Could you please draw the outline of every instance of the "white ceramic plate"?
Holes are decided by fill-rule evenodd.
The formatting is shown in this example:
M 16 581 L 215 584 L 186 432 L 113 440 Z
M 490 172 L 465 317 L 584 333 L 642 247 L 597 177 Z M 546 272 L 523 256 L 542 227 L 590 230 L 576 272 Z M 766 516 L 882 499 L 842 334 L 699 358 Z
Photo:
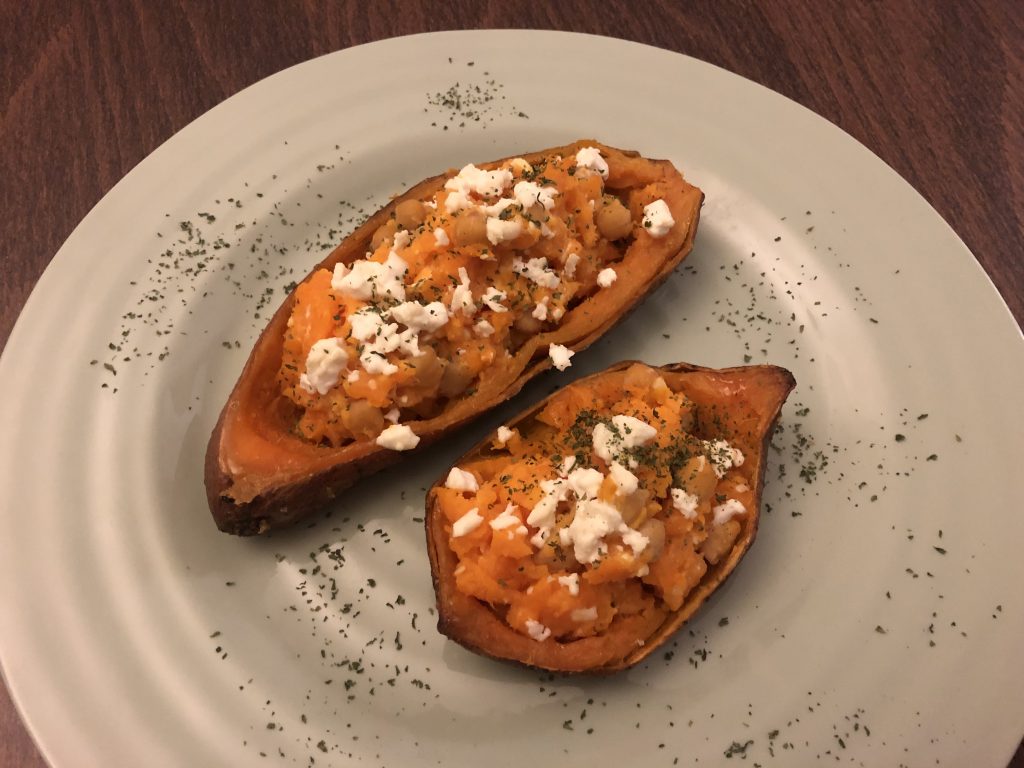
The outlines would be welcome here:
M 970 253 L 930 207 L 884 163 L 832 125 L 770 91 L 696 60 L 623 41 L 554 33 L 478 32 L 416 36 L 347 50 L 291 68 L 240 93 L 181 131 L 128 175 L 83 221 L 51 263 L 23 312 L 0 363 L 0 481 L 5 497 L 0 555 L 0 647 L 5 675 L 30 728 L 53 765 L 252 765 L 264 754 L 268 764 L 473 765 L 716 764 L 730 755 L 756 762 L 807 763 L 1001 765 L 1011 756 L 1024 722 L 1020 640 L 1024 633 L 1018 464 L 1024 453 L 1024 345 L 1014 321 Z M 283 294 L 360 217 L 403 186 L 445 168 L 589 136 L 675 161 L 708 195 L 697 246 L 684 267 L 623 324 L 561 374 L 541 379 L 511 405 L 433 451 L 358 486 L 327 519 L 271 538 L 242 540 L 217 533 L 206 509 L 201 468 L 207 436 L 253 340 Z M 760 539 L 734 577 L 663 653 L 636 669 L 608 679 L 552 678 L 475 657 L 438 636 L 420 515 L 423 489 L 478 436 L 550 389 L 624 357 L 726 366 L 746 358 L 788 366 L 798 378 L 772 458 Z

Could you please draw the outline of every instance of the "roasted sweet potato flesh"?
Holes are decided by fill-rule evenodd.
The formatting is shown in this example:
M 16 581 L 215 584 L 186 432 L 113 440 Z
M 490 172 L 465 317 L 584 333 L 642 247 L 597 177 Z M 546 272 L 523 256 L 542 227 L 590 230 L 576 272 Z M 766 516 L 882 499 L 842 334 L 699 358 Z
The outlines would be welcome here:
M 753 541 L 757 530 L 767 448 L 778 413 L 795 383 L 789 371 L 768 365 L 715 370 L 680 364 L 654 369 L 638 363 L 622 363 L 600 374 L 582 379 L 537 405 L 470 452 L 430 490 L 427 499 L 427 539 L 442 632 L 469 649 L 493 657 L 560 672 L 607 672 L 625 668 L 643 659 L 676 631 L 730 574 Z
M 703 196 L 667 161 L 647 159 L 588 140 L 426 179 L 362 224 L 290 294 L 259 338 L 220 416 L 207 449 L 205 476 L 209 505 L 219 528 L 235 534 L 255 534 L 293 522 L 326 503 L 359 478 L 400 459 L 407 444 L 385 441 L 384 431 L 401 431 L 421 448 L 516 393 L 532 377 L 599 338 L 669 274 L 691 249 Z M 477 185 L 505 173 L 504 187 L 490 193 Z M 447 321 L 435 329 L 424 324 L 438 307 Z

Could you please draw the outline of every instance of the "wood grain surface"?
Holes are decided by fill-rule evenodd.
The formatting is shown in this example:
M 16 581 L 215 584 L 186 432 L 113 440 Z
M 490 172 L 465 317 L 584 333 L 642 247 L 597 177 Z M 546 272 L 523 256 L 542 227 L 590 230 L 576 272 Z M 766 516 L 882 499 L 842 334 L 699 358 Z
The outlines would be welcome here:
M 74 227 L 119 179 L 177 130 L 235 92 L 285 67 L 331 51 L 392 36 L 456 28 L 542 28 L 572 30 L 629 39 L 688 54 L 754 80 L 814 110 L 865 144 L 914 186 L 962 238 L 994 282 L 1019 324 L 1024 320 L 1024 12 L 1018 0 L 937 2 L 669 2 L 617 0 L 385 2 L 118 0 L 69 2 L 0 2 L 0 209 L 3 228 L 0 291 L 0 348 L 4 344 L 35 282 Z M 0 768 L 44 765 L 5 691 L 0 686 Z M 1024 751 L 1019 750 L 1011 765 L 1024 768 Z

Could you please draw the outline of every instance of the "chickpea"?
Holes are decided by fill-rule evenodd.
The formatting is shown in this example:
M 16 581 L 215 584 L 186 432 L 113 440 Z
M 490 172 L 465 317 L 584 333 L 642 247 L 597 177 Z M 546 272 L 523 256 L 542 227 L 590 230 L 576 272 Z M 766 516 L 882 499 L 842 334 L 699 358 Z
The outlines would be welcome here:
M 596 225 L 600 234 L 608 240 L 618 240 L 627 236 L 632 232 L 633 222 L 629 211 L 615 196 L 603 196 L 602 202 L 595 212 Z
M 459 395 L 467 389 L 475 377 L 474 373 L 461 361 L 457 358 L 448 363 L 441 378 L 439 392 L 442 396 L 451 398 Z
M 640 533 L 647 537 L 648 541 L 648 545 L 641 554 L 645 562 L 651 562 L 655 560 L 660 556 L 665 544 L 666 535 L 664 523 L 659 519 L 653 518 L 645 521 L 638 529 Z
M 349 431 L 356 439 L 376 437 L 384 428 L 385 422 L 380 409 L 373 406 L 363 399 L 357 399 L 349 402 L 348 408 L 342 412 L 342 422 Z
M 470 245 L 487 242 L 486 219 L 482 213 L 476 210 L 464 210 L 454 219 L 453 234 L 453 239 L 456 245 Z
M 712 464 L 703 456 L 695 456 L 687 461 L 683 467 L 676 472 L 675 481 L 677 485 L 690 493 L 698 496 L 702 501 L 711 498 L 717 486 L 717 479 Z
M 528 335 L 534 335 L 541 330 L 542 322 L 530 314 L 523 314 L 515 321 L 514 326 L 517 330 Z
M 704 558 L 712 565 L 716 564 L 732 547 L 741 529 L 740 523 L 736 520 L 730 520 L 724 524 L 712 527 L 708 537 L 701 546 L 700 551 Z
M 410 362 L 414 368 L 414 372 L 407 387 L 433 391 L 438 387 L 443 375 L 443 366 L 434 350 L 429 347 L 425 347 L 420 354 L 412 358 Z
M 371 247 L 374 251 L 384 242 L 392 239 L 397 231 L 397 224 L 395 219 L 390 219 L 375 231 L 371 240 Z
M 426 217 L 426 207 L 420 200 L 406 200 L 396 206 L 395 211 L 395 220 L 398 226 L 408 230 L 412 230 L 422 224 Z

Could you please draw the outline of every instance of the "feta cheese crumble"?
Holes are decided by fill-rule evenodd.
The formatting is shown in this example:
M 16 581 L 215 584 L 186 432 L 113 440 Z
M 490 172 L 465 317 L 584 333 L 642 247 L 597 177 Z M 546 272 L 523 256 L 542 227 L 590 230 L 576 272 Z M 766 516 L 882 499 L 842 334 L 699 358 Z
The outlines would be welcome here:
M 667 204 L 662 198 L 645 206 L 642 224 L 646 231 L 654 238 L 661 238 L 669 232 L 675 223 Z
M 522 232 L 522 223 L 519 219 L 505 220 L 494 217 L 488 217 L 486 221 L 486 235 L 489 242 L 493 245 L 498 245 L 502 243 L 516 239 Z
M 549 356 L 555 368 L 560 371 L 564 371 L 571 366 L 570 358 L 574 356 L 575 352 L 562 345 L 552 343 L 549 347 Z
M 678 511 L 686 518 L 691 520 L 696 518 L 699 499 L 697 495 L 688 493 L 685 489 L 673 488 L 670 491 L 673 507 Z
M 609 288 L 617 279 L 617 273 L 613 268 L 609 267 L 600 271 L 597 277 L 597 283 L 602 288 Z
M 500 444 L 504 445 L 512 438 L 514 433 L 512 429 L 511 429 L 503 425 L 498 427 L 497 432 L 497 440 Z
M 715 506 L 712 510 L 714 517 L 713 521 L 716 526 L 721 525 L 727 522 L 737 515 L 745 514 L 747 510 L 741 502 L 735 499 L 728 499 L 724 502 Z
M 521 524 L 521 520 L 515 513 L 515 505 L 509 503 L 503 511 L 498 516 L 491 520 L 489 524 L 492 529 L 496 531 L 504 530 L 515 526 L 519 527 L 516 532 L 526 533 L 527 529 Z
M 500 313 L 509 311 L 507 307 L 503 306 L 500 302 L 506 299 L 506 294 L 493 286 L 489 286 L 481 298 L 484 304 L 493 311 Z
M 730 468 L 742 466 L 744 459 L 742 452 L 724 440 L 719 439 L 711 441 L 702 441 L 702 446 L 711 462 L 717 478 L 721 479 Z
M 565 276 L 570 279 L 574 278 L 576 269 L 580 259 L 578 252 L 572 252 L 565 259 L 563 270 Z
M 605 476 L 598 470 L 590 468 L 572 470 L 568 475 L 567 480 L 570 488 L 579 500 L 597 498 L 599 492 Z
M 299 384 L 301 388 L 310 393 L 325 394 L 338 383 L 341 373 L 346 367 L 348 360 L 348 356 L 343 344 L 343 340 L 338 338 L 328 338 L 315 342 L 307 355 L 306 364 L 306 371 L 300 375 Z
M 341 264 L 336 265 L 331 283 L 332 289 L 356 299 L 369 301 L 386 296 L 398 301 L 405 301 L 404 275 L 408 272 L 408 264 L 392 251 L 384 263 L 369 261 L 358 261 L 350 269 Z
M 614 415 L 611 427 L 603 423 L 598 423 L 594 428 L 592 435 L 592 446 L 596 455 L 609 464 L 617 460 L 629 449 L 645 445 L 657 436 L 657 429 L 637 418 L 626 415 Z
M 398 304 L 390 310 L 391 318 L 418 332 L 435 332 L 445 325 L 449 319 L 449 312 L 442 302 L 436 301 L 424 305 L 411 301 Z
M 558 195 L 558 189 L 553 186 L 542 186 L 530 181 L 521 181 L 514 185 L 513 193 L 515 200 L 525 210 L 539 203 L 545 210 L 550 211 L 555 205 L 554 197 Z
M 483 517 L 479 513 L 478 508 L 472 508 L 453 523 L 452 530 L 452 537 L 456 538 L 464 536 L 477 529 L 483 521 Z
M 608 178 L 609 170 L 609 166 L 596 147 L 584 147 L 577 152 L 575 159 L 578 168 L 585 169 L 599 174 L 604 179 Z
M 574 597 L 579 595 L 579 573 L 573 573 L 565 576 L 558 577 L 558 582 L 562 585 L 566 587 L 570 595 Z
M 407 425 L 397 424 L 392 424 L 382 431 L 378 436 L 375 441 L 377 445 L 391 450 L 402 451 L 410 450 L 416 447 L 421 440 Z
M 561 281 L 559 277 L 550 267 L 546 257 L 532 258 L 525 262 L 518 257 L 514 257 L 512 264 L 513 271 L 517 274 L 522 275 L 532 282 L 540 286 L 554 290 L 558 287 Z
M 647 537 L 626 525 L 619 511 L 615 506 L 596 499 L 587 499 L 577 503 L 573 520 L 564 531 L 563 544 L 572 543 L 574 554 L 579 563 L 592 564 L 607 552 L 605 537 L 613 533 L 621 534 L 626 545 L 632 549 L 634 555 L 639 554 L 648 544 Z
M 630 496 L 638 490 L 639 484 L 639 478 L 617 461 L 610 465 L 610 476 L 617 487 L 617 496 Z
M 465 267 L 458 267 L 459 284 L 453 289 L 450 305 L 452 315 L 461 312 L 467 316 L 471 316 L 475 314 L 476 310 L 476 305 L 473 299 L 472 291 L 470 285 L 470 278 Z
M 545 321 L 548 316 L 548 297 L 544 297 L 540 302 L 538 302 L 531 313 L 532 317 L 540 321 Z
M 444 247 L 450 245 L 450 240 L 446 232 L 443 228 L 438 227 L 434 229 L 433 233 L 437 247 Z
M 542 642 L 551 636 L 551 630 L 539 622 L 534 620 L 527 620 L 526 622 L 527 632 L 532 639 L 538 642 Z
M 477 480 L 473 473 L 463 470 L 457 467 L 453 467 L 448 474 L 445 484 L 446 488 L 463 492 L 475 492 L 479 490 L 479 485 Z

